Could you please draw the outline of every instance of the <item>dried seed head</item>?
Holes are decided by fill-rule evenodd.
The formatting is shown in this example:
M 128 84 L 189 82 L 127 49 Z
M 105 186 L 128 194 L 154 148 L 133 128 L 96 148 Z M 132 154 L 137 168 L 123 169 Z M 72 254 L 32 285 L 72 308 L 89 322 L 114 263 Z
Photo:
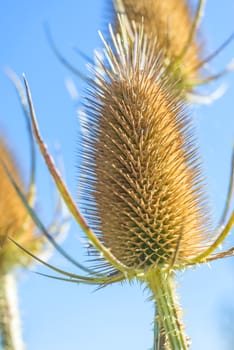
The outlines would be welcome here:
M 207 212 L 203 192 L 203 186 L 200 174 L 200 167 L 191 119 L 185 113 L 178 91 L 164 74 L 163 57 L 160 51 L 160 45 L 147 40 L 142 31 L 135 30 L 132 44 L 127 44 L 125 27 L 121 24 L 122 34 L 113 37 L 114 52 L 105 42 L 108 65 L 103 64 L 104 76 L 97 72 L 90 91 L 90 97 L 86 105 L 87 119 L 84 124 L 83 175 L 83 208 L 90 225 L 103 242 L 120 261 L 132 268 L 145 268 L 152 265 L 169 266 L 175 259 L 177 264 L 181 264 L 202 251 L 207 240 Z
M 8 236 L 12 237 L 25 247 L 36 251 L 41 242 L 33 236 L 34 226 L 31 220 L 29 220 L 28 215 L 20 199 L 7 176 L 6 171 L 0 163 L 0 176 L 1 180 L 0 185 L 0 269 L 4 271 L 10 269 L 17 264 L 25 265 L 30 261 L 29 257 L 24 254 L 8 240 Z M 4 163 L 18 184 L 22 189 L 22 182 L 14 159 L 2 137 L 0 140 L 0 158 Z
M 182 0 L 169 0 L 165 1 L 157 0 L 122 0 L 125 12 L 130 21 L 134 21 L 139 24 L 141 24 L 143 18 L 145 31 L 149 37 L 157 38 L 159 45 L 167 54 L 166 59 L 173 62 L 179 57 L 187 44 L 193 23 L 191 12 L 188 1 Z M 199 77 L 199 71 L 193 68 L 197 66 L 201 61 L 200 56 L 201 46 L 193 39 L 188 47 L 177 68 L 179 67 L 180 74 L 184 79 L 186 81 L 192 81 Z

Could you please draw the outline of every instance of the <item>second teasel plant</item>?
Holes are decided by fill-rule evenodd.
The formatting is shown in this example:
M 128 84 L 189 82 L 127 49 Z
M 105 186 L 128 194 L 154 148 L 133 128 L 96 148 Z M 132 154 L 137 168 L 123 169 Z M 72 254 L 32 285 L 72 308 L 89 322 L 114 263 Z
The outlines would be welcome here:
M 174 69 L 177 74 L 181 76 L 181 82 L 186 89 L 188 83 L 199 79 L 200 74 L 199 69 L 202 64 L 202 50 L 197 33 L 204 5 L 204 0 L 199 1 L 196 13 L 192 15 L 191 7 L 189 1 L 181 0 L 177 1 L 173 0 L 162 1 L 158 0 L 113 0 L 115 11 L 114 13 L 118 29 L 118 13 L 124 13 L 128 20 L 133 21 L 139 25 L 144 21 L 144 32 L 152 39 L 157 37 L 158 45 L 165 53 L 164 61 L 166 66 L 168 65 L 169 69 Z
M 176 88 L 180 90 L 181 96 L 187 101 L 200 104 L 209 104 L 220 97 L 224 92 L 224 86 L 219 86 L 215 91 L 208 93 L 199 88 L 212 82 L 216 81 L 234 69 L 234 63 L 233 58 L 220 72 L 210 73 L 209 63 L 221 53 L 225 47 L 229 45 L 234 38 L 233 32 L 214 52 L 207 53 L 203 32 L 200 27 L 205 5 L 205 0 L 196 0 L 196 7 L 192 6 L 192 0 L 169 0 L 165 1 L 157 0 L 110 0 L 114 24 L 113 31 L 117 33 L 119 31 L 118 16 L 119 14 L 125 17 L 126 23 L 133 21 L 140 28 L 144 22 L 144 30 L 149 39 L 153 40 L 157 38 L 158 46 L 164 54 L 164 74 L 170 77 L 172 81 L 177 81 Z M 73 65 L 60 51 L 54 41 L 48 25 L 46 25 L 45 30 L 48 41 L 52 50 L 60 62 L 68 69 L 80 79 L 88 83 L 90 82 L 89 77 L 82 71 Z M 78 48 L 74 50 L 89 62 L 93 62 L 92 58 L 89 57 Z
M 207 55 L 202 31 L 200 28 L 201 20 L 204 12 L 205 0 L 198 0 L 195 10 L 193 8 L 191 0 L 169 0 L 165 1 L 155 0 L 113 0 L 114 10 L 113 15 L 116 23 L 115 27 L 118 29 L 118 13 L 124 14 L 129 21 L 134 21 L 137 25 L 141 26 L 142 22 L 144 23 L 145 33 L 151 39 L 157 38 L 158 44 L 161 50 L 164 51 L 164 58 L 165 74 L 169 74 L 172 80 L 177 80 L 177 88 L 181 90 L 185 99 L 200 103 L 209 103 L 216 98 L 216 94 L 208 96 L 203 95 L 199 91 L 199 87 L 218 79 L 228 72 L 233 69 L 233 60 L 220 72 L 211 75 L 207 69 L 207 65 L 228 45 L 233 38 L 233 34 L 217 49 L 214 52 Z
M 157 40 L 151 41 L 144 30 L 144 24 L 140 27 L 126 20 L 126 16 L 120 16 L 118 34 L 110 28 L 111 44 L 107 43 L 101 35 L 105 49 L 105 59 L 98 62 L 98 66 L 93 68 L 94 76 L 90 78 L 90 84 L 84 105 L 86 116 L 83 121 L 83 142 L 81 175 L 82 191 L 81 210 L 76 206 L 52 159 L 40 134 L 30 91 L 26 78 L 25 84 L 34 135 L 49 170 L 68 208 L 86 235 L 90 248 L 90 253 L 95 259 L 88 266 L 72 261 L 84 273 L 76 274 L 65 271 L 44 261 L 29 251 L 21 244 L 14 240 L 16 245 L 42 263 L 59 274 L 51 277 L 70 282 L 97 285 L 102 287 L 117 282 L 137 280 L 148 288 L 156 306 L 154 350 L 189 350 L 190 342 L 185 333 L 182 317 L 182 311 L 178 304 L 175 286 L 176 271 L 224 257 L 233 255 L 234 248 L 219 253 L 215 252 L 230 231 L 234 223 L 234 211 L 228 216 L 233 188 L 233 172 L 230 179 L 229 191 L 220 223 L 216 230 L 212 227 L 198 148 L 192 120 L 179 91 L 176 87 L 180 82 L 165 74 L 164 55 Z M 36 212 L 30 206 L 11 175 L 10 179 L 34 221 L 45 233 L 46 231 Z M 85 213 L 83 218 L 81 211 Z
M 0 174 L 1 178 L 0 187 L 0 341 L 3 350 L 20 350 L 24 349 L 21 331 L 19 312 L 17 304 L 17 290 L 15 280 L 15 268 L 21 266 L 28 266 L 32 260 L 30 256 L 26 256 L 15 247 L 7 238 L 11 236 L 37 255 L 42 248 L 44 240 L 43 236 L 34 236 L 35 225 L 13 188 L 2 164 L 0 164 Z M 5 139 L 1 136 L 0 143 L 0 154 L 1 162 L 3 162 L 17 182 L 18 186 L 23 190 L 23 186 L 21 177 L 13 155 L 8 146 Z M 30 190 L 27 197 L 32 205 L 32 191 Z

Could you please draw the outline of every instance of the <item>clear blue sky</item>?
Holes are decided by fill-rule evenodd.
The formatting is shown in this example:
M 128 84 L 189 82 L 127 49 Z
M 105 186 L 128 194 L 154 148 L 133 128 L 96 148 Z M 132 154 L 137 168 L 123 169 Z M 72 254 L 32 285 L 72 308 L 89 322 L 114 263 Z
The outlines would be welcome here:
M 26 182 L 28 178 L 28 142 L 25 127 L 17 97 L 11 83 L 5 75 L 3 70 L 5 66 L 9 66 L 19 74 L 26 73 L 31 87 L 41 131 L 52 153 L 56 155 L 55 149 L 59 143 L 64 162 L 66 181 L 71 192 L 75 198 L 78 184 L 76 176 L 76 165 L 78 161 L 75 150 L 79 141 L 79 125 L 77 121 L 76 108 L 67 91 L 64 83 L 67 78 L 73 78 L 81 97 L 85 85 L 57 61 L 47 42 L 43 27 L 44 20 L 49 23 L 55 40 L 60 49 L 69 60 L 82 71 L 86 72 L 85 62 L 73 50 L 74 45 L 92 57 L 94 48 L 102 46 L 96 30 L 103 29 L 111 16 L 107 0 L 66 1 L 10 0 L 1 3 L 0 20 L 0 127 L 5 133 L 16 150 Z M 138 285 L 113 286 L 94 293 L 92 287 L 78 286 L 44 278 L 26 271 L 19 273 L 20 288 L 19 292 L 24 336 L 28 350 L 74 350 L 78 349 L 115 350 L 147 350 L 152 344 L 152 331 L 153 307 L 147 300 L 148 294 Z M 187 333 L 192 339 L 192 350 L 225 350 L 224 326 L 227 315 L 224 311 L 230 303 L 234 309 L 234 260 L 215 262 L 210 267 L 203 266 L 193 271 L 189 271 L 179 276 L 180 301 L 185 310 L 185 316 Z M 230 169 L 231 148 L 234 137 L 234 120 L 233 116 L 234 96 L 234 72 L 221 81 L 206 88 L 207 93 L 214 90 L 222 81 L 230 86 L 224 97 L 209 106 L 195 107 L 193 113 L 199 129 L 198 133 L 215 219 L 217 221 L 224 204 Z M 202 38 L 208 45 L 207 54 L 219 46 L 234 30 L 233 25 L 234 4 L 232 0 L 224 0 L 220 6 L 220 0 L 208 0 L 202 24 Z M 54 188 L 39 155 L 37 173 L 37 209 L 44 221 L 48 222 L 53 215 L 54 203 Z M 79 239 L 84 236 L 75 224 L 72 224 L 68 237 L 63 245 L 73 256 L 83 260 L 87 259 Z M 215 72 L 221 70 L 234 55 L 234 42 L 211 64 L 211 70 Z M 52 261 L 61 267 L 73 269 L 56 254 Z M 45 268 L 36 266 L 37 271 L 47 272 Z M 234 243 L 234 239 L 231 237 L 227 240 L 230 245 Z

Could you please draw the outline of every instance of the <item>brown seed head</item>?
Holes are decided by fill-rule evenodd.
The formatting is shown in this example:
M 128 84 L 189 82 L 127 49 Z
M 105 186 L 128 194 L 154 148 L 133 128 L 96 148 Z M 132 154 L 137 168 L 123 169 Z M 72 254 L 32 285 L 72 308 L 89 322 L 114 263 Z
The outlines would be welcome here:
M 7 270 L 18 264 L 26 265 L 29 261 L 29 257 L 23 253 L 8 240 L 8 236 L 12 237 L 26 248 L 35 248 L 40 242 L 33 237 L 34 227 L 31 220 L 29 220 L 28 215 L 20 199 L 7 176 L 6 172 L 1 163 L 0 166 L 0 179 L 1 177 L 0 186 L 0 270 Z M 0 159 L 3 161 L 21 189 L 23 188 L 22 181 L 14 159 L 2 137 L 0 140 Z
M 188 1 L 182 0 L 168 0 L 164 1 L 160 0 L 122 0 L 127 17 L 139 24 L 141 24 L 143 19 L 144 23 L 145 33 L 150 37 L 157 38 L 159 45 L 167 54 L 166 58 L 171 62 L 173 62 L 179 57 L 187 43 L 193 22 L 191 11 Z M 193 39 L 181 61 L 179 63 L 180 74 L 187 80 L 192 81 L 200 76 L 198 70 L 193 70 L 200 62 L 200 52 L 201 46 Z
M 157 44 L 147 40 L 142 32 L 136 31 L 131 45 L 127 45 L 125 28 L 122 34 L 113 38 L 114 54 L 106 43 L 108 65 L 103 64 L 104 77 L 97 72 L 86 107 L 88 119 L 85 124 L 83 159 L 83 198 L 84 212 L 92 227 L 103 242 L 120 261 L 132 268 L 145 268 L 152 265 L 167 266 L 175 260 L 179 265 L 202 251 L 207 240 L 208 231 L 206 206 L 203 194 L 203 186 L 200 174 L 200 167 L 191 119 L 186 115 L 178 91 L 164 74 L 163 57 Z

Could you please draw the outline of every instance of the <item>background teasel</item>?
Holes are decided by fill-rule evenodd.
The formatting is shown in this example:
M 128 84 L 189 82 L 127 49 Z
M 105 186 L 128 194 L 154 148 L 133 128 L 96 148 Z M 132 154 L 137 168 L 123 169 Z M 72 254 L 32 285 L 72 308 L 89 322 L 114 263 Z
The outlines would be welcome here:
M 7 145 L 5 139 L 1 136 L 0 145 L 0 159 L 1 157 L 0 174 L 1 179 L 0 186 L 0 336 L 2 349 L 7 350 L 20 349 L 24 349 L 18 312 L 17 295 L 14 275 L 16 267 L 23 266 L 28 266 L 32 260 L 29 256 L 25 256 L 15 248 L 8 238 L 11 237 L 19 241 L 37 254 L 41 252 L 44 241 L 44 236 L 35 236 L 34 232 L 35 226 L 28 213 L 17 194 L 13 189 L 9 179 L 4 168 L 5 165 L 14 176 L 19 186 L 23 189 L 22 182 L 18 167 L 16 166 L 14 158 Z M 32 182 L 26 197 L 33 203 L 33 183 Z
M 164 63 L 167 68 L 164 73 L 173 72 L 172 79 L 181 80 L 176 86 L 185 92 L 186 98 L 192 99 L 201 103 L 206 103 L 207 99 L 202 99 L 202 94 L 199 99 L 199 93 L 196 88 L 217 79 L 233 68 L 232 63 L 220 72 L 210 75 L 208 70 L 206 73 L 207 64 L 215 58 L 229 42 L 233 39 L 233 34 L 218 48 L 212 54 L 207 54 L 201 37 L 200 24 L 203 15 L 205 2 L 204 0 L 199 0 L 193 10 L 191 1 L 180 0 L 180 1 L 171 0 L 165 1 L 150 1 L 114 0 L 115 14 L 124 13 L 131 23 L 133 19 L 139 26 L 144 21 L 145 32 L 149 37 L 153 39 L 157 38 L 160 47 L 164 52 L 165 56 Z M 210 101 L 212 101 L 212 95 L 210 95 Z M 115 25 L 118 27 L 118 20 Z
M 0 270 L 2 274 L 7 273 L 12 270 L 16 266 L 26 266 L 30 263 L 31 259 L 20 252 L 14 246 L 8 239 L 9 236 L 16 239 L 24 245 L 28 247 L 29 250 L 39 253 L 44 242 L 44 237 L 42 236 L 38 237 L 34 235 L 35 226 L 29 215 L 9 180 L 2 164 L 1 165 L 0 169 L 1 179 L 1 187 L 0 194 L 1 192 L 0 211 L 1 214 L 0 219 L 0 248 Z M 18 167 L 15 165 L 15 161 L 13 156 L 3 137 L 0 139 L 0 155 L 1 159 L 15 178 L 19 186 L 23 190 L 22 182 Z
M 112 309 L 110 310 L 115 313 L 115 316 L 117 319 L 118 315 L 118 311 L 120 311 L 120 307 L 115 307 L 115 305 L 113 305 L 113 299 L 112 294 L 110 297 L 110 290 L 104 290 L 91 296 L 90 300 L 88 294 L 87 296 L 87 291 L 85 288 L 85 292 L 84 290 L 86 300 L 88 300 L 88 304 L 93 307 L 93 313 L 99 308 L 101 301 L 102 297 L 104 296 L 106 303 L 107 306 Z M 83 324 L 82 326 L 79 322 L 79 318 L 80 312 L 82 315 L 82 306 L 77 299 L 77 288 L 73 292 L 73 288 L 69 290 L 69 286 L 64 287 L 66 288 L 61 288 L 63 289 L 63 293 L 65 293 L 66 289 L 70 291 L 70 293 L 74 293 L 74 300 L 77 300 L 76 301 L 73 306 L 74 310 L 78 310 L 76 312 L 76 317 L 78 317 L 78 325 L 74 322 L 73 324 L 69 324 L 72 330 L 72 327 L 79 328 L 79 325 L 82 328 L 84 324 L 87 324 L 87 322 L 84 316 L 83 320 Z M 127 294 L 129 293 L 131 297 L 128 300 L 128 306 L 124 307 L 124 309 L 131 309 L 131 305 L 133 302 L 132 298 L 133 298 L 137 297 L 138 293 L 137 288 L 133 289 L 130 290 L 126 285 L 124 289 L 120 288 L 116 287 L 112 287 L 113 292 L 117 289 L 118 296 L 119 295 L 124 292 L 125 296 L 123 299 L 127 298 Z M 207 128 L 210 132 L 210 134 L 214 134 L 211 132 L 216 130 L 214 130 L 215 111 L 212 112 L 212 116 L 209 117 L 209 110 L 207 109 L 205 114 L 206 114 L 201 121 L 203 126 L 207 124 L 205 123 L 208 123 Z M 136 331 L 136 329 L 137 325 L 135 323 L 132 336 L 129 335 L 131 331 L 128 326 L 130 322 L 128 320 L 128 325 L 126 324 L 124 328 L 123 326 L 122 333 L 123 335 L 126 329 L 126 332 L 128 327 L 128 337 L 132 339 L 130 340 L 134 340 L 134 334 L 139 333 L 141 332 Z M 204 269 L 203 269 L 196 271 L 196 274 L 193 273 L 193 277 L 190 279 L 191 283 L 196 283 L 196 287 L 197 295 L 199 295 L 199 291 L 197 274 L 201 271 L 200 274 L 203 272 L 204 274 Z M 141 325 L 142 328 L 144 324 L 141 324 L 142 312 L 144 311 L 140 311 L 140 307 L 142 299 L 141 293 L 139 293 L 139 297 L 137 301 L 139 315 L 137 324 Z M 89 325 L 92 324 L 95 328 L 100 326 L 101 329 L 103 329 L 103 324 L 105 321 L 103 318 L 99 319 L 98 325 L 95 321 L 95 319 L 89 320 Z M 46 109 L 38 114 L 44 113 L 42 114 L 47 113 L 47 109 L 50 104 L 54 106 L 57 100 L 57 97 L 54 101 L 52 100 L 56 98 L 52 96 L 51 95 L 48 102 L 47 100 L 47 104 L 46 108 L 42 107 L 42 108 Z M 206 291 L 204 287 L 203 293 L 202 293 L 205 300 L 207 300 L 205 296 L 207 292 L 207 290 L 211 289 L 215 289 L 211 287 L 212 281 L 213 280 L 209 280 L 209 285 L 206 285 Z M 224 144 L 219 146 L 219 147 L 224 146 L 225 148 L 225 142 L 226 144 L 226 151 L 230 148 L 227 143 L 228 143 L 228 132 L 231 132 L 231 124 L 230 127 L 228 131 L 227 132 L 227 139 L 226 137 L 224 141 L 223 139 Z M 38 288 L 40 287 L 42 282 L 47 284 L 48 287 L 52 289 L 54 285 L 54 283 L 49 282 L 40 280 L 40 282 L 38 282 Z M 35 91 L 35 87 L 37 87 L 37 82 L 33 83 L 34 75 L 35 74 L 31 74 L 30 78 L 30 82 L 32 82 L 35 97 L 36 92 Z M 52 130 L 48 130 L 47 126 L 49 122 L 50 113 L 49 113 L 45 115 L 47 115 L 45 132 L 48 133 L 52 133 Z M 138 339 L 138 345 L 139 349 L 144 348 L 146 348 L 146 343 L 144 346 L 143 343 L 144 339 Z M 148 315 L 145 320 L 146 328 L 145 332 L 147 333 L 147 329 L 149 329 L 149 323 L 150 315 Z M 84 340 L 85 344 L 90 344 L 92 341 L 92 339 L 84 335 Z M 104 305 L 103 307 L 102 305 L 102 310 L 98 311 L 100 312 L 107 317 L 110 316 L 110 312 L 103 310 Z M 54 289 L 54 296 L 56 299 L 56 290 L 58 294 L 60 284 L 59 286 L 56 282 Z M 58 64 L 56 68 L 56 76 L 60 71 L 61 73 L 61 77 L 64 75 L 63 70 L 62 72 Z M 227 159 L 224 164 L 225 167 L 226 165 L 226 176 L 228 173 L 229 160 Z M 71 147 L 71 142 L 67 141 L 69 143 L 64 145 L 64 149 L 70 149 Z M 129 320 L 128 316 L 129 315 L 125 314 L 124 320 L 123 321 L 123 317 L 121 322 L 124 326 L 127 318 Z M 49 87 L 51 82 L 51 88 L 53 87 L 52 83 L 49 79 L 48 85 L 49 83 L 49 86 L 44 86 L 46 92 Z M 79 38 L 77 38 L 77 32 L 74 36 L 73 41 L 75 42 L 79 41 Z M 143 304 L 145 309 L 150 311 L 150 305 L 146 304 L 147 305 Z M 71 34 L 68 30 L 68 32 L 65 41 L 66 42 L 67 42 L 67 38 L 70 38 Z M 79 296 L 83 296 L 83 290 L 79 288 Z M 216 278 L 219 270 L 218 265 L 219 264 L 216 264 Z M 74 135 L 73 126 L 70 131 L 69 135 Z M 217 39 L 217 44 L 223 39 L 223 36 L 218 38 Z M 66 121 L 63 128 L 69 127 L 67 121 Z M 187 316 L 192 316 L 190 311 L 186 311 Z M 120 344 L 121 340 L 121 338 L 117 339 L 116 340 L 117 344 Z M 212 276 L 214 269 L 210 271 L 208 276 Z M 101 337 L 101 333 L 96 336 L 101 338 L 99 340 L 101 344 L 102 342 Z M 149 334 L 149 339 L 148 344 L 150 345 L 151 334 Z M 191 288 L 190 289 L 190 293 L 191 295 L 193 289 L 195 289 L 195 287 Z M 217 153 L 221 152 L 221 148 L 217 148 L 219 150 L 215 152 Z M 108 303 L 108 297 L 109 295 L 111 300 L 109 304 Z M 220 206 L 222 202 L 223 204 L 223 198 L 221 199 L 220 197 Z M 70 343 L 72 340 L 72 334 L 70 334 Z M 123 342 L 121 347 L 125 347 L 125 342 Z M 42 117 L 41 119 L 40 117 L 40 124 L 43 123 Z M 120 303 L 120 299 L 116 299 L 116 302 Z M 220 131 L 219 130 L 219 134 L 220 136 L 222 131 L 222 127 Z M 53 118 L 54 113 L 51 113 L 51 118 Z M 53 65 L 56 64 L 53 57 Z M 37 284 L 37 279 L 35 279 L 34 283 Z M 207 16 L 209 19 L 209 12 L 208 10 Z M 69 103 L 67 103 L 68 111 L 69 109 Z M 219 106 L 219 101 L 216 105 L 216 107 Z M 74 252 L 76 255 L 77 253 L 76 248 Z M 47 96 L 50 96 L 49 92 L 48 90 Z M 47 292 L 47 297 L 49 297 L 49 292 Z M 108 333 L 111 333 L 111 329 L 109 329 Z M 196 342 L 196 337 L 192 340 Z M 54 130 L 54 134 L 57 134 L 57 129 L 56 132 Z M 40 345 L 43 341 L 44 340 L 40 340 Z M 58 121 L 56 117 L 56 122 L 58 125 Z M 40 315 L 40 310 L 38 310 L 38 314 Z M 110 325 L 110 319 L 107 324 Z M 60 135 L 63 137 L 64 132 Z M 51 298 L 51 303 L 52 305 L 53 301 Z M 72 312 L 71 308 L 68 312 Z M 191 334 L 191 330 L 187 333 Z M 79 14 L 79 11 L 77 11 L 76 14 Z M 51 67 L 52 72 L 54 67 Z M 66 111 L 67 115 L 70 112 Z M 73 177 L 72 173 L 71 175 L 70 173 L 71 178 Z M 224 187 L 223 192 L 224 192 L 226 187 Z M 102 344 L 102 347 L 105 346 L 105 344 Z M 225 36 L 228 31 L 227 29 L 227 31 L 224 35 Z M 230 146 L 230 138 L 229 140 L 229 146 Z M 121 303 L 125 301 L 123 300 L 122 299 Z M 42 57 L 42 63 L 44 59 Z M 221 288 L 220 284 L 218 288 Z M 81 343 L 82 341 L 82 335 L 81 337 Z M 45 96 L 42 97 L 47 99 Z M 218 184 L 217 187 L 217 192 L 218 190 Z M 187 280 L 189 277 L 188 276 L 187 274 Z M 186 277 L 185 279 L 185 284 L 186 282 Z M 89 312 L 87 311 L 87 309 L 85 313 Z M 22 69 L 26 70 L 23 67 Z M 225 126 L 222 123 L 223 127 Z M 209 334 L 206 336 L 209 337 Z M 44 63 L 45 65 L 46 67 L 46 63 Z M 56 78 L 54 79 L 58 79 L 60 78 Z M 66 102 L 65 100 L 65 104 L 66 106 Z M 86 304 L 86 308 L 88 307 Z M 77 309 L 75 308 L 79 308 L 79 310 Z M 196 315 L 196 311 L 195 309 L 195 313 Z M 92 44 L 94 47 L 95 45 Z M 72 15 L 72 13 L 69 14 Z M 226 95 L 225 98 L 227 98 Z M 213 110 L 212 107 L 211 110 Z M 82 304 L 84 304 L 83 301 Z M 204 307 L 208 305 L 203 306 Z M 77 17 L 76 20 L 77 22 Z M 221 161 L 222 163 L 222 158 Z M 43 296 L 43 291 L 42 294 Z M 45 298 L 44 301 L 45 303 Z M 61 341 L 62 343 L 62 338 Z
M 192 14 L 190 2 L 182 0 L 180 1 L 171 0 L 167 1 L 153 1 L 149 0 L 145 1 L 117 0 L 113 2 L 117 12 L 126 13 L 126 15 L 131 22 L 133 20 L 140 25 L 143 19 L 145 31 L 149 37 L 156 38 L 157 39 L 162 50 L 165 50 L 166 55 L 165 60 L 172 62 L 182 56 L 178 64 L 182 76 L 184 76 L 185 84 L 186 86 L 186 81 L 193 81 L 199 78 L 199 70 L 195 68 L 200 65 L 202 57 L 201 46 L 197 37 L 197 30 L 199 25 L 201 15 L 203 12 L 203 5 L 199 4 L 200 8 L 197 9 L 197 14 Z M 195 26 L 193 37 L 189 39 L 190 33 L 193 29 L 193 25 Z M 195 24 L 196 20 L 199 23 Z

